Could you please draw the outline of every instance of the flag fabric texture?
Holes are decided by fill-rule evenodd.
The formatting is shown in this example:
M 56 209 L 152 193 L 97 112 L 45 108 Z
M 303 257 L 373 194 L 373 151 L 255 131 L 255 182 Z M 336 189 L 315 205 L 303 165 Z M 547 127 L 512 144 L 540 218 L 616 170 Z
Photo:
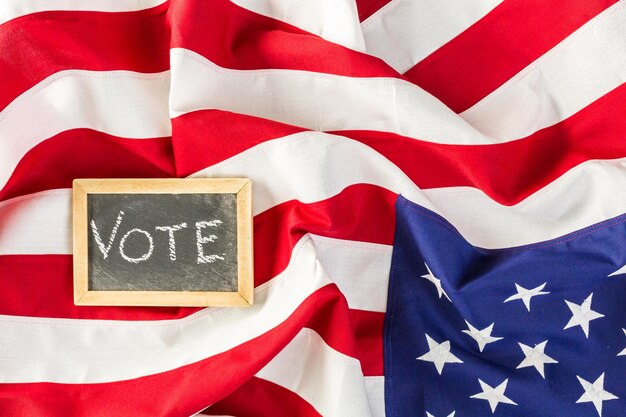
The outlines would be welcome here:
M 92 0 L 5 0 L 0 6 L 0 416 L 190 416 L 195 414 L 244 417 L 287 416 L 387 417 L 579 416 L 622 417 L 626 415 L 626 15 L 626 2 L 613 0 L 487 1 L 419 0 Z M 73 178 L 149 178 L 244 176 L 253 179 L 255 305 L 246 309 L 206 308 L 76 307 L 72 299 L 71 188 Z

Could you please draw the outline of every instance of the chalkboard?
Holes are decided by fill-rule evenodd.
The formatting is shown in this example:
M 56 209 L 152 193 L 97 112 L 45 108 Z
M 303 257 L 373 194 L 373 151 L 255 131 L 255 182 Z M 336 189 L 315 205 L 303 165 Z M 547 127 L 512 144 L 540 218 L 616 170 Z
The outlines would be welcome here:
M 251 195 L 250 179 L 110 179 L 102 180 L 80 179 L 74 181 L 74 296 L 76 305 L 119 305 L 246 306 L 252 303 Z

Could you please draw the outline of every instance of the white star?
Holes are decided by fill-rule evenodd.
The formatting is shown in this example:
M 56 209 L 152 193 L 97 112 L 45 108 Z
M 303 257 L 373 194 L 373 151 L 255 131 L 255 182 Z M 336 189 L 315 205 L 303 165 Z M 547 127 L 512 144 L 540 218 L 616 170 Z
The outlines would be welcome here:
M 422 278 L 426 279 L 435 285 L 436 288 L 440 299 L 442 295 L 446 297 L 449 301 L 451 301 L 449 297 L 443 288 L 440 279 L 434 276 L 434 275 L 427 264 L 425 263 L 428 273 L 421 276 Z
M 530 347 L 521 343 L 518 343 L 523 352 L 525 356 L 524 360 L 518 365 L 516 369 L 534 366 L 542 377 L 545 379 L 544 370 L 544 365 L 552 363 L 559 363 L 558 362 L 544 353 L 547 341 L 538 344 L 533 348 Z
M 450 352 L 450 342 L 446 341 L 439 343 L 433 340 L 430 336 L 426 334 L 427 344 L 428 342 L 429 352 L 415 359 L 429 362 L 433 362 L 439 374 L 441 375 L 443 368 L 446 363 L 463 363 L 462 361 Z
M 626 356 L 626 348 L 623 348 L 625 349 L 621 351 L 618 355 L 619 356 Z M 626 335 L 626 329 L 622 329 L 625 335 Z
M 452 412 L 452 413 L 447 416 L 449 417 L 454 417 L 455 415 L 455 411 Z M 426 412 L 427 416 L 428 417 L 434 417 L 434 415 L 430 414 L 432 413 Z
M 540 295 L 545 295 L 550 293 L 541 290 L 546 286 L 546 282 L 535 288 L 529 290 L 521 286 L 516 283 L 515 285 L 517 290 L 517 293 L 511 296 L 504 301 L 505 303 L 511 301 L 521 299 L 529 312 L 530 312 L 530 302 L 533 297 Z
M 471 325 L 468 321 L 465 321 L 467 325 L 469 330 L 463 330 L 462 332 L 467 334 L 471 337 L 477 342 L 480 352 L 482 352 L 484 348 L 487 344 L 495 342 L 502 339 L 502 337 L 494 337 L 490 335 L 493 329 L 494 323 L 483 329 L 479 330 Z
M 572 313 L 572 317 L 571 318 L 564 328 L 564 330 L 575 326 L 580 326 L 588 339 L 589 332 L 589 322 L 596 319 L 604 317 L 604 315 L 594 311 L 591 308 L 593 292 L 584 300 L 584 302 L 580 305 L 565 300 Z
M 615 276 L 617 275 L 626 274 L 626 265 L 624 265 L 624 266 L 612 273 L 607 276 L 609 277 Z
M 603 372 L 593 384 L 578 376 L 577 377 L 585 392 L 576 402 L 577 403 L 592 402 L 594 405 L 600 417 L 602 416 L 602 409 L 603 401 L 618 399 L 616 396 L 604 390 L 604 374 Z
M 496 406 L 500 403 L 510 404 L 513 405 L 518 405 L 516 403 L 504 395 L 505 390 L 508 383 L 508 379 L 506 379 L 499 385 L 495 388 L 493 388 L 479 379 L 479 382 L 483 391 L 472 396 L 469 398 L 488 400 L 492 413 L 495 413 Z

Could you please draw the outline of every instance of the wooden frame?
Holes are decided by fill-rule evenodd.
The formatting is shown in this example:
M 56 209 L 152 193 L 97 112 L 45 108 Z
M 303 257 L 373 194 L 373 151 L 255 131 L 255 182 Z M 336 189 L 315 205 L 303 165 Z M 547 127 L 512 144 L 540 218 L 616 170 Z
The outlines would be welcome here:
M 252 305 L 253 299 L 252 208 L 251 180 L 246 178 L 191 178 L 187 179 L 77 179 L 73 181 L 73 237 L 74 301 L 76 305 L 147 306 L 215 306 L 220 307 L 229 306 L 246 307 Z M 88 289 L 88 240 L 87 195 L 96 193 L 117 194 L 155 194 L 236 193 L 237 222 L 238 292 L 168 291 L 97 291 Z

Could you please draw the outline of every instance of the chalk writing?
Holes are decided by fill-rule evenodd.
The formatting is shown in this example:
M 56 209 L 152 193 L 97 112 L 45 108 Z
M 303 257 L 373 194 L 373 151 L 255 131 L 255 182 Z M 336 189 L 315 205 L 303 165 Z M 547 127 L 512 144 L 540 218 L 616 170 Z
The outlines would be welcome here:
M 119 227 L 121 223 L 124 212 L 120 211 L 117 217 L 117 219 L 109 238 L 108 244 L 105 248 L 104 243 L 103 243 L 94 220 L 92 219 L 90 224 L 93 232 L 94 237 L 99 249 L 103 255 L 104 259 L 106 259 L 111 248 Z
M 217 227 L 223 223 L 219 220 L 213 220 L 211 221 L 201 221 L 195 223 L 196 227 L 196 238 L 198 255 L 197 260 L 197 264 L 208 263 L 212 263 L 218 260 L 224 260 L 223 257 L 216 254 L 209 255 L 205 255 L 204 252 L 203 244 L 213 242 L 217 239 L 216 235 L 212 234 L 208 236 L 202 236 L 202 229 L 208 227 Z
M 176 248 L 175 243 L 174 232 L 182 229 L 187 227 L 187 223 L 184 222 L 177 225 L 169 226 L 159 226 L 155 227 L 156 230 L 163 231 L 167 231 L 169 235 L 169 241 L 168 239 L 169 249 L 169 256 L 170 260 L 175 261 L 176 259 Z
M 150 258 L 154 249 L 154 242 L 152 237 L 147 231 L 137 228 L 133 228 L 124 235 L 120 241 L 119 246 L 119 252 L 123 259 L 129 262 L 134 263 L 138 263 L 146 260 Z M 149 245 L 148 250 L 145 254 L 139 257 L 133 257 L 127 256 L 124 252 L 124 248 L 126 240 L 132 233 L 141 233 L 147 237 Z
M 119 242 L 119 254 L 125 261 L 135 264 L 149 260 L 155 249 L 154 239 L 150 232 L 146 230 L 138 228 L 132 228 L 123 235 Z M 221 220 L 216 219 L 208 221 L 201 221 L 195 222 L 196 232 L 197 264 L 210 263 L 225 259 L 223 254 L 205 254 L 205 244 L 211 243 L 215 242 L 218 238 L 216 234 L 203 235 L 202 230 L 208 227 L 212 228 L 216 228 L 223 224 Z M 104 259 L 108 258 L 110 250 L 114 243 L 118 230 L 122 223 L 124 216 L 124 211 L 120 210 L 106 246 L 103 242 L 96 223 L 93 218 L 90 222 L 93 237 Z M 155 230 L 160 231 L 164 231 L 168 233 L 168 255 L 170 261 L 176 261 L 176 243 L 175 232 L 187 228 L 187 222 L 177 224 L 168 226 L 155 226 Z M 143 235 L 147 239 L 144 253 L 139 256 L 131 256 L 126 252 L 125 248 L 127 240 L 134 234 L 138 234 Z

